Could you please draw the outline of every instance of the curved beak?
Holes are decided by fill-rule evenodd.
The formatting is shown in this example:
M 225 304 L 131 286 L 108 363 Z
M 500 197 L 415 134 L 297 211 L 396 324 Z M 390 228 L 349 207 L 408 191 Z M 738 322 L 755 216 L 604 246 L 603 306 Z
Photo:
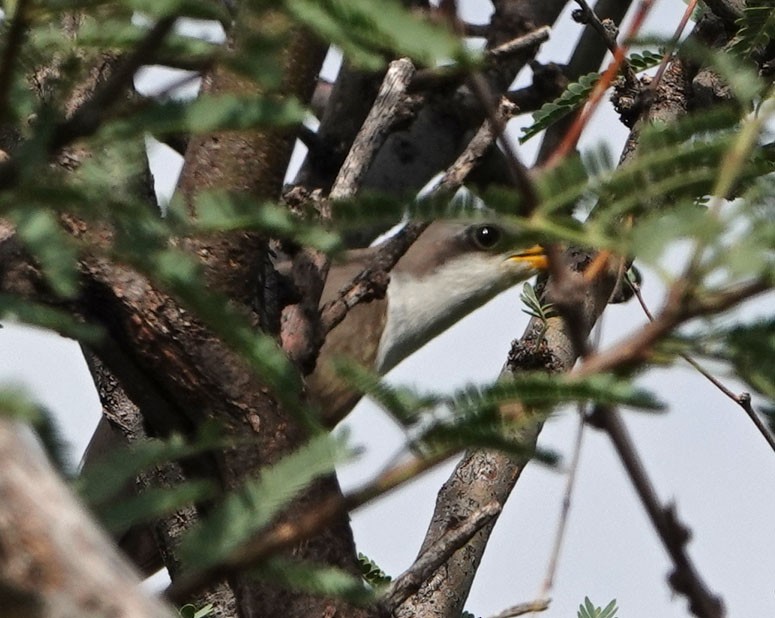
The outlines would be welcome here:
M 541 245 L 535 245 L 518 253 L 511 255 L 508 259 L 529 265 L 532 268 L 538 270 L 546 270 L 548 267 L 548 261 L 545 250 Z

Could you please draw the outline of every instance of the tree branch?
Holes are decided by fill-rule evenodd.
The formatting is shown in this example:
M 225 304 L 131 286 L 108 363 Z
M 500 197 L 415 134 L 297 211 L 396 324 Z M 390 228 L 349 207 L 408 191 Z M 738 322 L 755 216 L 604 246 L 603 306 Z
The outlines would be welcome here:
M 400 59 L 390 64 L 375 102 L 355 140 L 338 174 L 330 193 L 330 200 L 341 200 L 356 194 L 377 151 L 381 147 L 396 119 L 404 108 L 406 89 L 414 73 L 414 67 L 408 59 Z M 294 257 L 293 279 L 296 288 L 302 291 L 303 301 L 283 308 L 281 320 L 281 338 L 283 348 L 306 374 L 312 370 L 325 334 L 330 330 L 318 310 L 320 298 L 330 263 L 328 256 L 312 249 L 304 249 Z M 323 219 L 330 219 L 330 213 L 324 212 Z M 318 320 L 322 320 L 324 325 L 321 330 Z
M 686 552 L 686 545 L 691 536 L 689 530 L 678 519 L 673 505 L 663 509 L 660 503 L 655 490 L 638 456 L 633 443 L 620 416 L 614 409 L 598 406 L 591 415 L 590 421 L 607 432 L 626 470 L 649 517 L 673 562 L 675 568 L 669 577 L 670 584 L 675 591 L 686 596 L 689 600 L 691 612 L 701 618 L 720 618 L 725 614 L 722 600 L 710 591 L 703 581 Z
M 143 594 L 138 576 L 118 553 L 112 541 L 99 529 L 51 468 L 29 428 L 4 418 L 0 420 L 0 493 L 3 497 L 0 503 L 0 604 L 4 615 L 52 618 L 78 615 L 111 618 L 171 618 L 176 615 L 172 608 L 155 601 Z
M 470 540 L 473 535 L 500 513 L 502 507 L 494 502 L 475 512 L 456 528 L 449 531 L 435 544 L 423 552 L 415 561 L 410 568 L 394 580 L 386 592 L 381 604 L 391 613 L 423 584 L 432 574 L 439 567 L 457 550 Z
M 398 233 L 381 247 L 367 267 L 360 273 L 340 292 L 339 297 L 328 303 L 321 311 L 321 320 L 324 332 L 328 333 L 346 317 L 348 311 L 359 303 L 381 298 L 385 295 L 389 281 L 389 273 L 401 257 L 427 226 L 428 222 L 413 222 L 408 224 Z M 495 130 L 491 120 L 485 120 L 466 148 L 457 159 L 447 170 L 429 196 L 454 193 L 460 186 L 491 146 L 495 138 Z M 502 99 L 497 112 L 497 122 L 504 123 L 514 108 L 507 99 Z
M 100 127 L 106 113 L 127 90 L 131 84 L 133 76 L 140 67 L 146 64 L 151 64 L 155 54 L 161 46 L 177 20 L 177 16 L 167 16 L 160 19 L 149 31 L 137 47 L 120 62 L 105 82 L 99 86 L 87 100 L 77 108 L 70 118 L 56 125 L 46 143 L 46 148 L 49 155 L 53 155 L 77 139 L 94 134 Z M 0 190 L 5 189 L 14 184 L 19 171 L 18 157 L 13 157 L 7 161 L 0 163 Z

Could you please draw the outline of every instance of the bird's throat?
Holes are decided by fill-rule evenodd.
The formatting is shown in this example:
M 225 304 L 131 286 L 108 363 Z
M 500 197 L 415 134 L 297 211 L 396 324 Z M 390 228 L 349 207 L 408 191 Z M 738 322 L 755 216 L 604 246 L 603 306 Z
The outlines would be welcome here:
M 500 257 L 482 254 L 449 260 L 432 272 L 422 277 L 416 277 L 401 271 L 393 271 L 388 289 L 387 322 L 380 341 L 374 368 L 383 375 L 401 361 L 461 319 L 515 283 L 514 277 L 509 276 L 500 266 Z

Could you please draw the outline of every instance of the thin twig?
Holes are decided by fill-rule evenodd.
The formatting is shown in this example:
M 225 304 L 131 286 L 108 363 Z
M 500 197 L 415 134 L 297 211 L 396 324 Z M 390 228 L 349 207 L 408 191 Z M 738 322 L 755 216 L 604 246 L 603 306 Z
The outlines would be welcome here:
M 331 189 L 329 197 L 333 200 L 348 198 L 356 194 L 370 165 L 402 109 L 407 87 L 414 73 L 414 67 L 409 59 L 400 59 L 391 63 L 386 73 L 375 102 L 356 137 Z M 294 361 L 305 370 L 311 370 L 325 334 L 330 330 L 324 318 L 317 310 L 330 263 L 329 257 L 322 252 L 307 247 L 293 258 L 293 276 L 296 287 L 304 292 L 304 299 L 299 303 L 283 307 L 281 339 L 283 348 Z M 331 218 L 326 208 L 322 218 Z
M 444 85 L 452 86 L 469 76 L 469 67 L 457 65 L 418 70 L 409 87 L 409 92 L 413 93 L 436 89 Z M 547 26 L 543 26 L 535 30 L 486 51 L 483 59 L 486 65 L 498 62 L 537 46 L 549 39 L 551 28 Z
M 694 318 L 722 312 L 744 301 L 772 289 L 767 279 L 755 279 L 719 291 L 702 300 L 680 304 L 669 300 L 662 311 L 655 318 L 629 337 L 608 349 L 588 356 L 580 366 L 571 373 L 576 377 L 585 377 L 593 374 L 606 372 L 618 367 L 622 368 L 643 362 L 649 357 L 653 345 L 681 324 Z
M 712 198 L 708 206 L 708 215 L 714 219 L 718 219 L 724 204 L 732 192 L 742 170 L 749 160 L 750 155 L 757 146 L 760 135 L 769 121 L 775 114 L 775 86 L 772 86 L 764 96 L 761 104 L 757 113 L 749 116 L 742 125 L 733 144 L 726 151 L 719 170 L 716 183 L 711 193 Z M 696 238 L 693 250 L 681 277 L 673 285 L 674 290 L 677 286 L 692 284 L 700 273 L 703 255 L 708 245 L 708 240 L 703 238 Z
M 381 245 L 367 267 L 340 291 L 337 297 L 325 305 L 321 311 L 321 321 L 323 333 L 327 333 L 343 321 L 350 309 L 360 303 L 384 297 L 389 283 L 389 273 L 398 261 L 430 223 L 428 222 L 410 222 L 401 229 L 397 234 Z
M 463 25 L 464 32 L 466 36 L 471 37 L 488 38 L 490 31 L 490 24 L 475 24 L 467 22 L 464 22 Z
M 617 44 L 615 38 L 609 30 L 605 26 L 594 11 L 585 0 L 575 0 L 581 10 L 581 18 L 577 20 L 581 23 L 590 25 L 598 34 L 605 44 L 609 51 L 613 54 L 616 52 Z M 626 64 L 629 68 L 629 63 Z
M 521 210 L 520 214 L 525 217 L 529 217 L 537 209 L 539 202 L 538 194 L 528 169 L 519 158 L 509 138 L 505 133 L 506 123 L 498 115 L 498 109 L 495 105 L 492 90 L 488 83 L 480 73 L 473 73 L 469 80 L 471 88 L 485 110 L 493 131 L 495 139 L 505 153 L 508 170 L 512 180 L 522 197 Z
M 486 58 L 492 60 L 496 60 L 516 54 L 536 46 L 546 41 L 550 38 L 551 30 L 550 26 L 543 26 L 533 31 L 509 41 L 491 49 L 486 52 Z
M 457 527 L 449 531 L 418 557 L 408 570 L 395 579 L 386 592 L 381 605 L 390 612 L 400 605 L 410 596 L 415 593 L 426 580 L 460 548 L 464 545 L 482 528 L 498 516 L 501 511 L 501 506 L 495 502 L 491 502 L 475 512 Z
M 584 406 L 579 406 L 578 415 L 578 422 L 572 455 L 567 476 L 565 489 L 553 547 L 551 552 L 546 574 L 537 598 L 546 598 L 552 589 L 569 519 L 572 495 L 578 469 L 585 427 L 585 413 Z
M 441 450 L 431 456 L 424 458 L 416 456 L 381 473 L 374 479 L 347 495 L 333 494 L 316 505 L 315 509 L 307 511 L 297 516 L 291 521 L 283 521 L 270 530 L 261 532 L 242 546 L 223 562 L 200 571 L 192 571 L 184 574 L 165 589 L 164 596 L 173 603 L 181 603 L 212 583 L 248 568 L 286 548 L 291 547 L 314 535 L 344 513 L 350 512 L 412 480 L 455 455 L 457 450 Z
M 596 84 L 588 99 L 586 106 L 576 118 L 562 141 L 545 163 L 544 168 L 549 169 L 557 166 L 576 146 L 581 134 L 588 123 L 608 88 L 618 73 L 629 47 L 629 43 L 640 30 L 655 0 L 641 0 L 639 7 L 622 45 L 617 46 L 613 60 Z
M 608 434 L 648 515 L 673 563 L 674 569 L 669 578 L 670 585 L 677 592 L 683 594 L 688 598 L 691 611 L 697 616 L 703 618 L 721 618 L 724 614 L 723 601 L 706 586 L 686 552 L 686 544 L 690 537 L 690 532 L 682 522 L 678 519 L 673 506 L 663 507 L 635 449 L 634 444 L 619 414 L 614 409 L 598 406 L 590 418 L 591 422 L 605 430 Z
M 727 397 L 742 408 L 754 425 L 773 451 L 775 451 L 775 438 L 758 415 L 756 413 L 751 404 L 751 397 L 749 393 L 745 392 L 739 394 L 735 393 L 727 387 L 719 380 L 703 368 L 701 364 L 688 354 L 681 352 L 679 354 L 683 359 Z M 637 283 L 631 282 L 630 285 L 644 313 L 650 321 L 654 322 L 654 317 L 647 306 L 643 298 L 640 287 Z
M 503 126 L 512 116 L 516 110 L 516 106 L 508 99 L 504 97 L 500 101 L 495 113 L 495 124 L 489 118 L 484 121 L 465 149 L 457 159 L 446 171 L 437 185 L 436 190 L 451 193 L 459 188 L 475 166 L 487 152 L 495 139 L 498 128 Z
M 577 476 L 586 424 L 587 410 L 585 405 L 579 403 L 578 410 L 578 425 L 566 481 L 566 485 L 560 515 L 558 520 L 554 543 L 548 564 L 546 574 L 537 598 L 542 599 L 547 599 L 552 588 L 567 528 L 573 491 Z M 595 327 L 592 349 L 598 349 L 602 335 L 602 321 L 598 321 Z
M 519 604 L 508 608 L 489 618 L 515 618 L 530 613 L 542 612 L 549 608 L 550 601 L 547 598 L 526 603 Z
M 697 0 L 689 0 L 684 13 L 666 49 L 657 71 L 650 85 L 651 90 L 655 92 L 659 85 L 675 49 L 686 26 L 697 4 Z
M 580 21 L 591 26 L 598 34 L 605 43 L 610 52 L 615 55 L 617 53 L 618 45 L 616 39 L 616 31 L 612 32 L 600 19 L 595 12 L 587 3 L 585 0 L 574 0 L 580 7 L 581 12 Z M 637 78 L 628 60 L 624 57 L 621 63 L 621 69 L 624 75 L 627 85 L 633 87 L 637 84 Z M 613 22 L 609 20 L 609 24 L 613 26 Z

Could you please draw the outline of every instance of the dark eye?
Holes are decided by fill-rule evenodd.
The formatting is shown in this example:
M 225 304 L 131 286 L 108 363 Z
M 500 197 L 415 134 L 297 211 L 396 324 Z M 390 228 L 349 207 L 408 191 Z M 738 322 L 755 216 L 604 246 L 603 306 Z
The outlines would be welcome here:
M 489 224 L 476 225 L 472 230 L 472 237 L 478 248 L 486 250 L 494 247 L 501 240 L 502 234 L 501 230 L 496 226 Z

